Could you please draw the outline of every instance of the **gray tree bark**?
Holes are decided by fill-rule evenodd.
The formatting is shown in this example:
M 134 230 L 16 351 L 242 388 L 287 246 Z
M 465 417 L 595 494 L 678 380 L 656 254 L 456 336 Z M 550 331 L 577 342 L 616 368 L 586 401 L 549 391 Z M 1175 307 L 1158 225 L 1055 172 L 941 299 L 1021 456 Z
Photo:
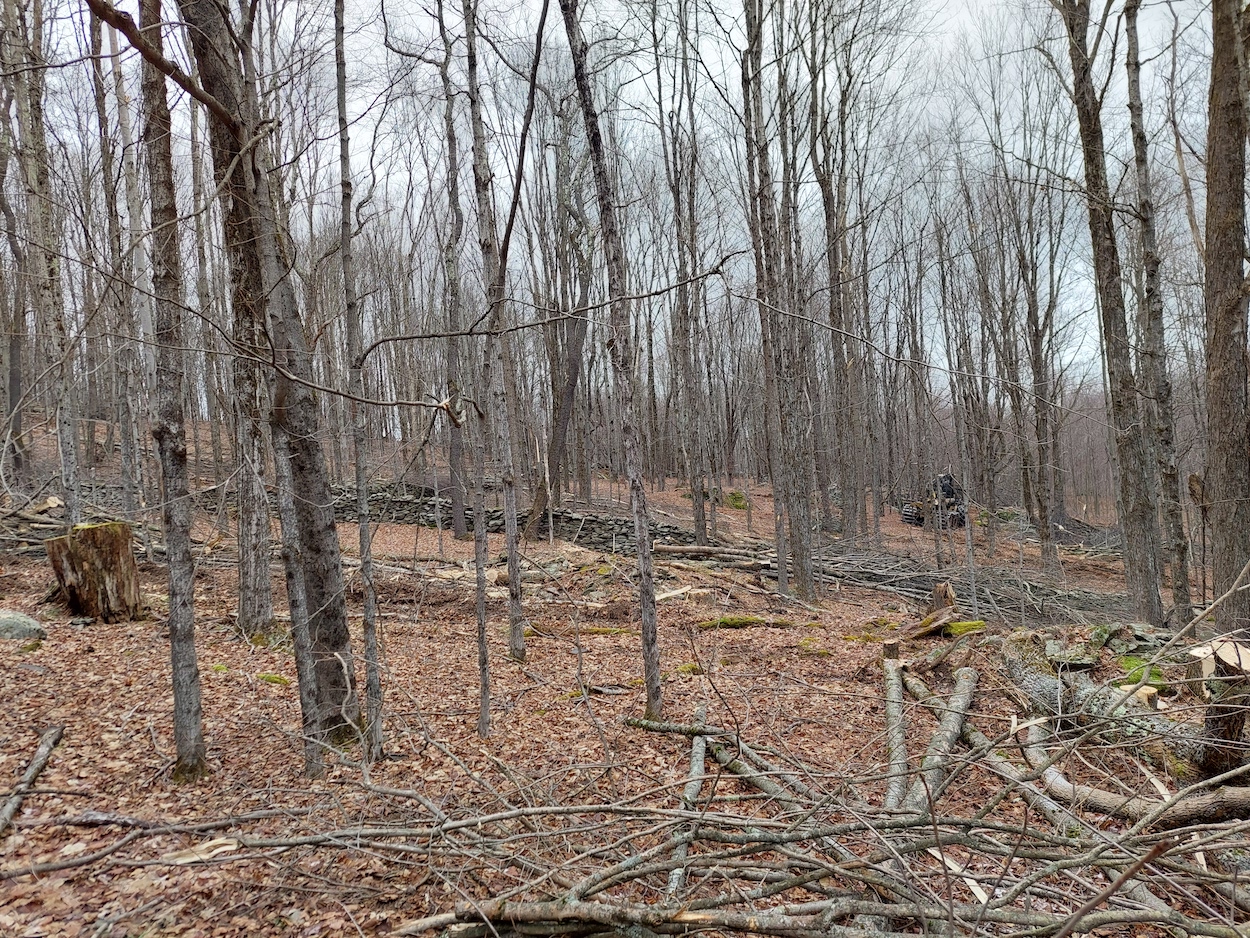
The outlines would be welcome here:
M 515 384 L 510 378 L 504 324 L 506 257 L 500 246 L 496 227 L 491 181 L 493 177 L 486 148 L 480 86 L 478 81 L 476 0 L 464 0 L 466 44 L 466 66 L 473 145 L 473 166 L 477 208 L 478 238 L 483 264 L 487 331 L 482 370 L 481 392 L 488 395 L 491 402 L 489 422 L 493 429 L 503 489 L 509 597 L 509 654 L 516 660 L 525 661 L 524 618 L 522 609 L 516 486 L 513 446 L 513 410 L 508 398 L 515 393 Z M 478 460 L 479 472 L 478 487 L 483 483 L 484 459 L 483 453 Z M 475 526 L 485 522 L 475 504 Z M 523 159 L 523 145 L 518 151 Z M 522 174 L 517 172 L 518 186 Z M 486 445 L 483 437 L 478 445 Z
M 1084 159 L 1086 201 L 1109 390 L 1121 499 L 1121 517 L 1125 541 L 1124 554 L 1128 592 L 1136 614 L 1145 621 L 1162 624 L 1163 614 L 1160 592 L 1160 541 L 1156 515 L 1155 476 L 1142 427 L 1141 407 L 1133 368 L 1122 283 L 1122 270 L 1115 230 L 1112 194 L 1106 168 L 1106 154 L 1094 65 L 1101 39 L 1106 36 L 1109 2 L 1097 26 L 1092 50 L 1089 43 L 1091 0 L 1055 0 L 1067 30 L 1073 94 Z
M 1205 268 L 1206 366 L 1208 455 L 1205 500 L 1216 508 L 1210 515 L 1214 595 L 1221 595 L 1233 584 L 1250 553 L 1250 419 L 1250 400 L 1247 389 L 1247 292 L 1244 274 L 1245 242 L 1245 157 L 1247 118 L 1240 95 L 1237 45 L 1241 41 L 1239 5 L 1235 0 L 1214 0 L 1212 7 L 1212 46 L 1206 167 Z M 1250 592 L 1236 592 L 1222 603 L 1215 616 L 1216 631 L 1227 632 L 1250 625 Z
M 1140 358 L 1144 381 L 1149 391 L 1147 413 L 1152 416 L 1164 519 L 1169 546 L 1173 605 L 1177 624 L 1187 622 L 1194 616 L 1190 592 L 1189 541 L 1185 523 L 1175 438 L 1175 417 L 1169 365 L 1165 344 L 1163 295 L 1160 274 L 1161 259 L 1156 228 L 1153 191 L 1149 170 L 1149 158 L 1141 92 L 1137 21 L 1141 0 L 1127 0 L 1124 9 L 1127 38 L 1127 70 L 1129 106 L 1137 187 L 1137 211 L 1142 245 L 1145 303 L 1145 348 Z
M 236 302 L 265 317 L 276 375 L 272 419 L 281 426 L 289 443 L 293 482 L 301 496 L 296 503 L 303 574 L 308 596 L 309 628 L 315 659 L 319 724 L 334 742 L 353 738 L 359 714 L 354 663 L 347 623 L 341 561 L 316 402 L 310 386 L 313 377 L 312 362 L 276 216 L 276 201 L 268 180 L 271 167 L 268 143 L 259 125 L 255 69 L 250 43 L 253 23 L 227 24 L 220 8 L 209 0 L 180 0 L 180 10 L 190 29 L 191 41 L 203 87 L 220 107 L 209 124 L 216 178 L 229 202 L 226 236 Z M 229 44 L 232 36 L 244 40 L 239 48 Z
M 73 393 L 75 378 L 73 358 L 75 340 L 67 323 L 61 272 L 61 236 L 56 224 L 50 177 L 50 161 L 44 115 L 46 63 L 43 58 L 45 27 L 43 4 L 37 1 L 28 8 L 12 0 L 4 0 L 0 55 L 12 87 L 19 137 L 17 152 L 27 197 L 27 214 L 32 248 L 25 253 L 39 329 L 46 329 L 54 336 L 55 374 L 54 399 L 56 432 L 67 518 L 72 525 L 80 522 L 83 516 L 78 460 Z
M 143 131 L 151 196 L 153 284 L 155 297 L 156 383 L 157 400 L 152 428 L 160 459 L 162 486 L 162 511 L 169 578 L 169 624 L 174 703 L 175 781 L 192 781 L 208 773 L 203 727 L 198 666 L 194 637 L 194 564 L 191 552 L 191 514 L 183 404 L 183 337 L 182 319 L 183 285 L 171 143 L 170 118 L 163 75 L 146 60 L 142 72 L 144 115 Z M 155 51 L 163 52 L 161 0 L 141 0 L 140 20 Z
M 356 286 L 352 231 L 353 188 L 346 98 L 345 23 L 344 0 L 334 0 L 336 85 L 341 193 L 340 226 L 340 254 L 345 302 L 345 319 L 349 364 L 348 408 L 352 431 L 363 604 L 363 632 L 365 650 L 366 696 L 364 758 L 367 763 L 381 759 L 383 746 L 382 695 L 377 627 L 377 606 L 372 564 L 366 417 L 363 402 L 364 394 L 361 311 Z
M 626 258 L 617 219 L 617 197 L 608 166 L 587 60 L 587 46 L 579 24 L 577 0 L 559 0 L 570 48 L 578 96 L 585 126 L 597 196 L 600 227 L 607 267 L 611 338 L 608 343 L 621 406 L 622 434 L 637 548 L 646 711 L 647 719 L 662 719 L 662 707 L 653 566 L 636 401 L 636 380 Z

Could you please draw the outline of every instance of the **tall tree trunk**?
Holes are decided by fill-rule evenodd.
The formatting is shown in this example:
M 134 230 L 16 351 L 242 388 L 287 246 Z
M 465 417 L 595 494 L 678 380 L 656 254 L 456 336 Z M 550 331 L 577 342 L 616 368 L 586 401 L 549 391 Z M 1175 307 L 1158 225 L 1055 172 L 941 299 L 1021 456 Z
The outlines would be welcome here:
M 4 0 L 3 64 L 11 79 L 20 140 L 17 150 L 27 196 L 27 211 L 32 247 L 26 254 L 36 315 L 36 330 L 48 330 L 54 337 L 55 353 L 53 403 L 67 518 L 73 525 L 83 520 L 75 422 L 74 386 L 76 342 L 66 313 L 61 275 L 61 242 L 51 190 L 51 170 L 44 116 L 44 94 L 46 67 L 43 57 L 45 22 L 42 0 L 34 0 L 27 9 L 15 0 Z
M 268 140 L 256 134 L 259 126 L 255 68 L 250 45 L 253 23 L 227 24 L 220 7 L 208 0 L 180 0 L 204 90 L 213 96 L 226 114 L 215 113 L 210 128 L 216 179 L 229 201 L 226 240 L 231 262 L 235 302 L 266 321 L 276 370 L 272 419 L 280 423 L 289 443 L 293 482 L 300 494 L 296 507 L 304 579 L 308 593 L 309 627 L 315 659 L 319 724 L 334 742 L 352 738 L 359 717 L 354 663 L 347 624 L 342 568 L 324 452 L 319 437 L 319 413 L 310 385 L 313 377 L 312 361 L 275 213 L 276 201 L 269 182 L 271 167 Z M 232 35 L 243 40 L 240 49 L 226 44 Z
M 319 779 L 324 773 L 323 746 L 325 735 L 322 730 L 317 691 L 316 657 L 312 645 L 309 626 L 310 619 L 299 535 L 299 524 L 295 507 L 296 498 L 291 463 L 291 448 L 281 425 L 274 421 L 272 428 L 275 462 L 275 500 L 280 521 L 281 539 L 293 647 L 298 681 L 306 776 Z
M 439 0 L 437 7 L 439 27 L 444 53 L 439 65 L 439 71 L 444 97 L 444 127 L 447 149 L 447 192 L 450 228 L 443 246 L 443 264 L 447 338 L 446 353 L 446 380 L 448 397 L 458 411 L 461 392 L 461 337 L 457 334 L 462 328 L 462 301 L 459 257 L 464 227 L 464 216 L 460 200 L 459 165 L 459 150 L 454 108 L 455 95 L 449 72 L 452 56 L 452 48 L 444 20 L 443 1 Z M 451 422 L 449 428 L 449 465 L 450 485 L 447 491 L 451 504 L 453 534 L 458 539 L 464 539 L 468 533 L 465 506 L 465 462 L 463 425 L 457 420 Z
M 790 569 L 786 545 L 785 522 L 784 472 L 781 451 L 782 421 L 776 375 L 776 357 L 773 352 L 773 334 L 771 306 L 774 302 L 768 255 L 771 248 L 765 244 L 761 206 L 758 194 L 760 187 L 755 122 L 755 108 L 751 102 L 756 95 L 754 55 L 752 49 L 760 44 L 755 30 L 751 46 L 741 54 L 741 78 L 744 104 L 743 111 L 747 177 L 747 210 L 756 274 L 755 289 L 762 341 L 765 400 L 764 405 L 764 428 L 766 461 L 773 490 L 774 537 L 777 556 L 778 591 L 788 594 Z
M 1098 46 L 1097 39 L 1092 54 L 1089 44 L 1090 0 L 1057 0 L 1067 30 L 1069 55 L 1073 72 L 1072 87 L 1084 158 L 1086 202 L 1105 358 L 1120 490 L 1125 544 L 1124 554 L 1128 591 L 1136 614 L 1145 621 L 1161 625 L 1163 618 L 1160 590 L 1160 542 L 1156 515 L 1155 474 L 1141 427 L 1141 409 L 1132 362 L 1122 283 L 1122 270 L 1115 233 L 1112 195 L 1106 169 L 1106 155 L 1094 63 Z M 1095 34 L 1100 38 L 1106 34 L 1109 0 Z
M 120 342 L 117 358 L 117 415 L 121 449 L 123 510 L 129 519 L 135 518 L 142 502 L 143 470 L 139 432 L 145 410 L 145 370 L 140 366 L 138 349 L 140 337 L 151 333 L 151 311 L 152 277 L 144 235 L 145 223 L 130 115 L 129 101 L 121 68 L 116 33 L 109 28 L 109 54 L 117 106 L 128 222 L 126 243 L 123 257 L 125 276 L 130 282 L 124 289 L 118 306 Z M 115 210 L 115 196 L 109 210 Z
M 1124 8 L 1127 37 L 1127 67 L 1129 107 L 1134 151 L 1138 202 L 1137 208 L 1143 254 L 1145 306 L 1145 349 L 1140 357 L 1144 380 L 1154 405 L 1147 410 L 1152 417 L 1164 518 L 1169 546 L 1173 603 L 1177 623 L 1187 623 L 1193 616 L 1189 577 L 1189 541 L 1185 524 L 1175 438 L 1175 417 L 1165 340 L 1163 298 L 1160 280 L 1160 260 L 1140 83 L 1137 18 L 1141 0 L 1128 0 Z
M 9 464 L 3 467 L 6 479 L 16 478 L 20 483 L 25 473 L 26 455 L 22 432 L 22 408 L 24 390 L 23 371 L 23 353 L 26 325 L 29 271 L 28 253 L 19 240 L 16 215 L 8 198 L 5 186 L 13 147 L 10 129 L 10 113 L 13 97 L 5 88 L 0 106 L 0 214 L 3 218 L 5 235 L 14 261 L 14 284 L 12 304 L 8 316 L 0 326 L 6 334 L 6 372 L 2 377 L 6 391 L 3 457 Z M 0 62 L 7 62 L 7 56 L 0 55 Z M 7 474 L 11 466 L 13 478 Z
M 1213 52 L 1211 65 L 1206 166 L 1205 279 L 1208 460 L 1205 501 L 1215 507 L 1210 516 L 1214 595 L 1223 595 L 1232 585 L 1250 553 L 1250 400 L 1247 393 L 1247 292 L 1244 274 L 1245 242 L 1245 157 L 1247 118 L 1240 95 L 1237 45 L 1241 40 L 1238 0 L 1214 0 L 1212 7 Z M 1242 591 L 1229 596 L 1215 614 L 1216 631 L 1225 632 L 1250 625 L 1250 593 Z
M 169 572 L 169 625 L 174 704 L 175 780 L 188 782 L 208 773 L 202 718 L 199 675 L 194 637 L 194 563 L 191 552 L 191 514 L 183 404 L 183 339 L 182 316 L 183 286 L 171 144 L 170 117 L 163 75 L 148 61 L 142 67 L 144 123 L 153 235 L 153 286 L 155 297 L 156 382 L 157 400 L 152 433 L 158 449 L 161 469 L 164 534 Z M 160 54 L 163 48 L 161 0 L 141 0 L 141 23 L 153 48 Z
M 625 254 L 617 218 L 617 197 L 610 173 L 600 128 L 587 59 L 588 50 L 578 20 L 578 0 L 559 0 L 571 52 L 575 81 L 584 122 L 598 201 L 600 229 L 607 266 L 611 337 L 609 346 L 622 412 L 622 431 L 638 558 L 646 712 L 648 719 L 662 719 L 662 704 L 652 551 L 643 474 L 641 445 L 638 435 L 635 362 Z
M 515 384 L 511 382 L 504 326 L 506 259 L 501 250 L 496 229 L 491 182 L 493 176 L 486 147 L 477 62 L 476 0 L 464 0 L 466 43 L 466 66 L 473 144 L 473 166 L 477 203 L 478 237 L 483 263 L 483 278 L 486 288 L 486 319 L 487 331 L 482 369 L 481 392 L 491 397 L 490 422 L 493 428 L 504 498 L 505 533 L 509 595 L 509 654 L 522 662 L 526 656 L 521 590 L 512 422 L 513 408 L 508 399 L 510 393 L 515 393 Z M 519 187 L 522 174 L 518 170 L 516 183 Z M 479 472 L 484 470 L 484 461 L 479 459 Z
M 569 118 L 561 115 L 561 139 L 554 148 L 556 165 L 554 179 L 557 219 L 554 250 L 558 255 L 549 278 L 557 281 L 558 287 L 546 290 L 548 314 L 557 314 L 544 330 L 550 365 L 553 410 L 547 449 L 546 474 L 539 478 L 524 536 L 533 540 L 550 504 L 559 505 L 566 469 L 568 432 L 577 402 L 577 390 L 585 364 L 585 342 L 590 321 L 591 249 L 584 241 L 588 227 L 584 209 L 584 195 L 580 180 L 574 178 L 574 164 L 570 143 Z M 571 294 L 574 281 L 577 286 L 576 298 Z
M 346 98 L 345 24 L 344 0 L 334 0 L 336 84 L 341 192 L 340 253 L 345 303 L 345 319 L 349 364 L 348 408 L 353 440 L 361 576 L 363 596 L 363 621 L 366 679 L 366 700 L 364 760 L 373 763 L 381 758 L 383 743 L 381 678 L 377 634 L 377 606 L 372 563 L 366 416 L 363 403 L 364 395 L 361 310 L 356 288 L 352 230 L 353 189 Z
M 787 315 L 793 298 L 791 264 L 782 269 L 781 240 L 788 237 L 787 212 L 779 222 L 763 110 L 763 4 L 758 0 L 745 2 L 747 47 L 742 56 L 746 145 L 754 168 L 751 198 L 756 206 L 762 267 L 756 274 L 766 300 L 760 306 L 766 368 L 771 360 L 777 397 L 777 463 L 772 469 L 775 504 L 779 494 L 788 524 L 790 564 L 794 591 L 807 600 L 815 596 L 811 552 L 811 455 L 808 447 L 811 419 L 810 404 L 803 392 L 806 382 L 803 328 L 795 317 Z M 779 558 L 784 548 L 778 543 Z

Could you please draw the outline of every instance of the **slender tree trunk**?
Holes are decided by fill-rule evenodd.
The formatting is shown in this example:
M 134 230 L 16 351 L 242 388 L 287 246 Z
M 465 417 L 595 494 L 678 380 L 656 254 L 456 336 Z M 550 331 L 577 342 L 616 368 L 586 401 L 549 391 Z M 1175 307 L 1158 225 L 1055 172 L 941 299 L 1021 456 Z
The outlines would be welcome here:
M 1141 0 L 1128 0 L 1124 8 L 1127 37 L 1128 92 L 1137 185 L 1137 210 L 1142 245 L 1145 303 L 1145 348 L 1140 357 L 1144 380 L 1154 404 L 1149 410 L 1154 419 L 1154 432 L 1164 518 L 1170 548 L 1172 593 L 1176 622 L 1186 624 L 1193 616 L 1189 579 L 1189 541 L 1185 525 L 1175 437 L 1175 418 L 1165 341 L 1163 298 L 1160 280 L 1161 257 L 1159 251 L 1140 83 L 1137 18 Z
M 61 242 L 51 190 L 51 169 L 44 115 L 44 94 L 46 67 L 43 56 L 45 22 L 43 3 L 39 0 L 26 7 L 13 0 L 4 0 L 4 64 L 11 77 L 20 142 L 17 148 L 27 196 L 27 215 L 33 248 L 26 253 L 38 328 L 48 330 L 54 337 L 54 396 L 53 405 L 67 518 L 72 525 L 80 522 L 83 517 L 75 424 L 74 382 L 76 342 L 66 313 L 61 275 Z
M 769 307 L 775 301 L 767 258 L 770 249 L 764 239 L 761 203 L 757 195 L 760 189 L 754 107 L 751 102 L 756 94 L 752 48 L 759 45 L 757 29 L 753 32 L 752 47 L 742 52 L 741 63 L 745 147 L 746 151 L 749 223 L 756 271 L 756 303 L 760 320 L 765 393 L 764 412 L 764 427 L 766 460 L 773 491 L 774 534 L 777 557 L 778 591 L 784 595 L 789 593 L 789 565 L 785 531 L 785 479 L 781 451 L 782 421 L 776 375 L 776 358 L 773 352 L 772 314 Z
M 814 596 L 811 545 L 810 504 L 811 500 L 810 405 L 803 392 L 806 382 L 803 328 L 796 318 L 788 315 L 792 294 L 793 273 L 783 266 L 780 254 L 782 238 L 788 239 L 788 224 L 779 223 L 763 109 L 763 6 L 760 0 L 747 0 L 744 6 L 746 13 L 747 48 L 742 55 L 746 141 L 749 162 L 753 165 L 751 198 L 754 203 L 762 268 L 756 273 L 766 299 L 760 307 L 766 369 L 771 361 L 777 398 L 776 463 L 772 468 L 775 504 L 779 495 L 788 524 L 790 564 L 795 592 L 807 600 Z M 783 548 L 778 542 L 779 559 Z M 789 212 L 783 212 L 783 223 Z
M 662 705 L 652 552 L 644 482 L 636 400 L 636 380 L 626 258 L 617 219 L 617 198 L 609 170 L 590 78 L 586 44 L 578 20 L 578 0 L 559 0 L 571 52 L 574 75 L 584 122 L 598 201 L 600 229 L 607 265 L 611 337 L 609 347 L 622 410 L 622 431 L 638 558 L 644 675 L 647 719 L 662 719 Z
M 546 474 L 539 479 L 524 536 L 533 539 L 550 504 L 559 505 L 566 472 L 568 431 L 577 405 L 577 390 L 585 364 L 585 344 L 590 318 L 590 292 L 592 280 L 590 249 L 584 240 L 589 226 L 585 216 L 583 188 L 575 177 L 571 143 L 570 117 L 562 115 L 560 119 L 560 141 L 555 147 L 555 166 L 554 183 L 557 219 L 554 235 L 556 260 L 548 277 L 558 285 L 546 291 L 548 314 L 558 314 L 544 329 L 551 377 L 552 417 L 547 448 Z M 572 291 L 575 282 L 577 289 L 575 298 Z
M 310 633 L 310 619 L 295 504 L 296 498 L 291 463 L 291 447 L 280 424 L 275 422 L 272 427 L 275 457 L 276 502 L 280 523 L 282 550 L 301 712 L 301 722 L 306 776 L 316 779 L 324 775 L 322 720 L 319 713 L 316 660 Z
M 157 346 L 156 371 L 157 403 L 152 433 L 158 449 L 161 469 L 164 534 L 169 574 L 169 624 L 174 703 L 175 781 L 193 781 L 208 773 L 202 719 L 199 675 L 194 636 L 194 564 L 191 552 L 191 514 L 183 404 L 182 270 L 178 234 L 178 219 L 170 138 L 170 117 L 163 75 L 146 60 L 143 67 L 144 134 L 150 190 L 153 237 L 153 285 L 156 307 L 155 337 Z M 154 50 L 163 51 L 161 0 L 141 0 L 141 23 Z
M 458 411 L 461 392 L 461 339 L 457 334 L 462 328 L 462 301 L 459 257 L 464 227 L 464 217 L 460 199 L 459 168 L 459 150 L 454 108 L 455 95 L 449 72 L 452 55 L 451 43 L 444 20 L 443 2 L 438 0 L 438 23 L 444 51 L 439 68 L 444 97 L 444 126 L 447 148 L 447 182 L 450 228 L 443 246 L 443 263 L 447 337 L 446 358 L 448 396 Z M 468 533 L 465 506 L 465 473 L 464 430 L 458 419 L 449 425 L 449 466 L 450 484 L 447 491 L 451 504 L 453 534 L 458 539 L 464 539 Z
M 362 589 L 366 680 L 366 697 L 364 758 L 367 763 L 381 759 L 383 743 L 382 695 L 377 627 L 377 606 L 372 564 L 366 417 L 363 401 L 364 395 L 361 310 L 356 288 L 352 230 L 353 185 L 352 181 L 346 95 L 345 26 L 344 0 L 334 0 L 336 84 L 341 191 L 340 254 L 345 302 L 345 323 L 349 362 L 348 411 L 352 427 Z
M 13 147 L 10 129 L 11 94 L 5 88 L 0 106 L 0 214 L 3 218 L 5 235 L 14 261 L 14 283 L 12 304 L 9 317 L 1 324 L 7 335 L 6 371 L 3 377 L 6 391 L 4 440 L 2 452 L 9 465 L 5 467 L 5 478 L 21 482 L 25 474 L 26 456 L 22 434 L 23 372 L 23 353 L 26 325 L 29 271 L 28 253 L 19 240 L 16 215 L 8 198 L 5 186 Z M 7 62 L 7 55 L 0 55 L 0 62 Z M 7 474 L 10 466 L 13 472 L 12 478 Z
M 513 454 L 512 410 L 506 397 L 516 386 L 509 387 L 504 334 L 504 291 L 507 259 L 502 257 L 496 229 L 491 182 L 493 176 L 486 147 L 476 52 L 476 0 L 464 0 L 468 90 L 473 141 L 473 168 L 477 201 L 478 237 L 483 263 L 483 277 L 486 287 L 486 314 L 487 332 L 482 370 L 482 393 L 489 395 L 492 403 L 490 421 L 493 428 L 504 498 L 505 532 L 509 594 L 509 654 L 518 661 L 525 660 L 524 619 L 521 598 L 516 488 Z
M 1121 498 L 1127 586 L 1136 614 L 1146 621 L 1161 625 L 1163 618 L 1160 590 L 1160 545 L 1156 515 L 1155 478 L 1141 426 L 1141 410 L 1132 362 L 1122 283 L 1121 263 L 1115 234 L 1112 195 L 1107 174 L 1100 101 L 1089 46 L 1090 0 L 1057 0 L 1068 34 L 1069 55 L 1073 71 L 1072 88 L 1083 150 L 1088 221 L 1093 251 L 1093 262 L 1101 322 Z M 1106 13 L 1097 33 L 1104 34 Z
M 486 570 L 488 547 L 485 498 L 483 478 L 485 473 L 485 426 L 478 425 L 475 443 L 475 477 L 473 515 L 474 519 L 475 607 L 480 692 L 477 731 L 480 738 L 488 738 L 491 730 L 490 705 L 490 682 L 486 600 Z

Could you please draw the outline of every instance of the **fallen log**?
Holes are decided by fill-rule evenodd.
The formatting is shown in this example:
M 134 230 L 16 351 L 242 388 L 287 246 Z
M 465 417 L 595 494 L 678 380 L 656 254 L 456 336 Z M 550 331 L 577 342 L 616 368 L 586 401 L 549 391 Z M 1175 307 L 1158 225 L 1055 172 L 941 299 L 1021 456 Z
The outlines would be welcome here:
M 693 813 L 696 809 L 702 785 L 705 768 L 707 741 L 705 736 L 697 735 L 692 738 L 690 765 L 687 782 L 682 792 L 681 798 L 682 808 Z M 674 850 L 674 862 L 677 864 L 670 874 L 666 887 L 665 897 L 671 899 L 681 891 L 685 880 L 685 862 L 689 853 L 689 841 L 683 839 Z M 706 708 L 700 705 L 695 714 L 695 724 L 702 724 L 706 716 Z
M 25 796 L 45 767 L 53 751 L 62 738 L 64 726 L 54 726 L 45 731 L 41 736 L 34 755 L 20 782 L 16 785 L 12 794 L 0 810 L 0 834 L 11 823 Z
M 899 645 L 897 641 L 885 643 L 883 659 L 886 736 L 889 762 L 887 790 L 883 804 L 886 810 L 895 811 L 901 804 L 906 794 L 908 776 L 910 771 L 906 746 L 906 728 L 904 724 L 902 667 L 898 657 Z

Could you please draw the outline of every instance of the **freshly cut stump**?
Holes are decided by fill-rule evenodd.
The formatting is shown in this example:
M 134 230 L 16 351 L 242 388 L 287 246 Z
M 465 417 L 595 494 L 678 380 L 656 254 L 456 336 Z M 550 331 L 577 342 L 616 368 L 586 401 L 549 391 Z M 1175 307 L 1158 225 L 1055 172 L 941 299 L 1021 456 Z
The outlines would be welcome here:
M 50 563 L 72 611 L 77 615 L 93 617 L 107 623 L 136 619 L 140 610 L 140 596 L 137 567 L 132 550 L 132 534 L 130 526 L 124 522 L 110 522 L 100 524 L 75 526 L 68 535 L 45 540 L 44 544 Z

